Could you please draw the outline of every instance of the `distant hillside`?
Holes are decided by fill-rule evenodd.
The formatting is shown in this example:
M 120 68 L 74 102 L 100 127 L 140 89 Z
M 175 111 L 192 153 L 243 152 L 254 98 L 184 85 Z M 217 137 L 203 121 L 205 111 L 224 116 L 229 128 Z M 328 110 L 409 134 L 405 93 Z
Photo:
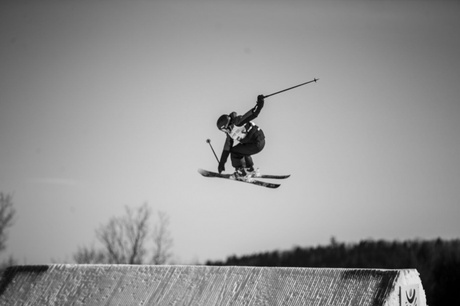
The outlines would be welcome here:
M 207 261 L 207 265 L 258 266 L 299 267 L 361 268 L 373 268 L 392 269 L 415 268 L 420 274 L 427 297 L 427 302 L 429 306 L 452 305 L 453 301 L 457 300 L 457 291 L 460 287 L 460 239 L 450 240 L 439 239 L 422 241 L 424 240 L 399 241 L 367 240 L 354 244 L 339 243 L 333 238 L 328 246 L 306 247 L 297 247 L 287 251 L 275 251 L 243 256 L 239 257 L 235 256 L 228 257 L 225 261 Z

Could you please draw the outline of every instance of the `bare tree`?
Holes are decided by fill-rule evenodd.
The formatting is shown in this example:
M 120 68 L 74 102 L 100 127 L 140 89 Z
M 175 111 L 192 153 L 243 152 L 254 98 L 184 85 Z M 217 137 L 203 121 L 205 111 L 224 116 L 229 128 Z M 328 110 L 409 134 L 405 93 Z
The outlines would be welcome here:
M 172 256 L 171 250 L 173 242 L 169 230 L 169 219 L 168 215 L 164 212 L 160 211 L 158 214 L 158 222 L 154 229 L 153 236 L 153 240 L 154 244 L 153 249 L 152 263 L 156 265 L 161 265 L 166 263 Z
M 102 250 L 98 250 L 94 246 L 90 247 L 79 247 L 77 251 L 73 256 L 74 261 L 78 264 L 104 264 L 109 263 L 106 255 L 104 251 Z
M 107 224 L 100 226 L 96 231 L 96 237 L 103 247 L 100 249 L 93 247 L 79 247 L 77 252 L 73 256 L 74 261 L 80 264 L 86 263 L 89 264 L 101 263 L 106 264 L 142 264 L 148 262 L 152 264 L 165 264 L 172 256 L 171 250 L 172 246 L 172 239 L 169 230 L 169 218 L 167 214 L 163 212 L 159 212 L 153 231 L 150 225 L 152 213 L 147 203 L 135 209 L 126 207 L 126 215 L 119 217 L 112 217 Z M 149 261 L 145 259 L 151 258 Z M 150 252 L 153 243 L 153 247 Z
M 15 210 L 13 207 L 12 197 L 10 194 L 6 194 L 0 193 L 0 252 L 5 250 L 8 237 L 7 229 L 12 226 L 14 222 Z
M 126 207 L 126 211 L 127 215 L 123 217 L 113 217 L 106 226 L 101 227 L 96 233 L 97 237 L 102 243 L 106 249 L 109 263 L 122 264 L 141 264 L 146 253 L 145 243 L 148 232 L 148 222 L 151 212 L 146 203 L 134 211 L 128 207 Z

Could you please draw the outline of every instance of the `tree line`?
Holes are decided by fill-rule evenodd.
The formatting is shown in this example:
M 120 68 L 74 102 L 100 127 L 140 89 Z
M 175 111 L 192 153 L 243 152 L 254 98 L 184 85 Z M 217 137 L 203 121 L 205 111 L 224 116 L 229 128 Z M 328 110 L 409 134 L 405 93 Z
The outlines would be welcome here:
M 457 300 L 456 292 L 460 287 L 460 239 L 444 240 L 440 239 L 432 240 L 412 240 L 404 241 L 364 240 L 358 243 L 347 243 L 339 242 L 333 237 L 328 245 L 312 247 L 296 247 L 287 251 L 274 251 L 242 256 L 230 256 L 224 261 L 207 261 L 206 265 L 255 266 L 300 267 L 357 268 L 395 269 L 418 269 L 427 298 L 427 303 L 432 306 L 441 305 L 451 305 L 453 301 Z

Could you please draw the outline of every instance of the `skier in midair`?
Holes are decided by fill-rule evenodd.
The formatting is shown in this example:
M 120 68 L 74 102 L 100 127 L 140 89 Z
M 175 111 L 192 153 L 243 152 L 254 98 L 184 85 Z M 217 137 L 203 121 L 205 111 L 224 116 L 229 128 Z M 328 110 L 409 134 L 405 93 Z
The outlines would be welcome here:
M 227 137 L 224 146 L 218 168 L 219 173 L 225 172 L 225 165 L 230 154 L 232 165 L 235 169 L 235 173 L 231 177 L 235 179 L 248 179 L 257 175 L 257 170 L 254 169 L 254 164 L 251 156 L 261 152 L 265 145 L 265 136 L 262 130 L 250 120 L 257 118 L 264 105 L 264 95 L 258 95 L 256 106 L 243 115 L 238 115 L 234 112 L 220 116 L 217 122 L 217 128 L 225 133 Z M 235 142 L 239 143 L 234 146 Z

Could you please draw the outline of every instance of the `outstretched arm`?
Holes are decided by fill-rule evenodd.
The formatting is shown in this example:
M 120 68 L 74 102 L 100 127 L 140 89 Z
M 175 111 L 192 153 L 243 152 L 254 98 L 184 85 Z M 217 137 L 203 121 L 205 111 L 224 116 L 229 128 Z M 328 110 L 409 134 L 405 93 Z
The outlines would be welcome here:
M 257 102 L 255 107 L 250 110 L 242 116 L 240 122 L 237 123 L 237 126 L 241 126 L 258 117 L 258 116 L 264 105 L 264 97 L 263 95 L 259 95 L 257 99 Z

